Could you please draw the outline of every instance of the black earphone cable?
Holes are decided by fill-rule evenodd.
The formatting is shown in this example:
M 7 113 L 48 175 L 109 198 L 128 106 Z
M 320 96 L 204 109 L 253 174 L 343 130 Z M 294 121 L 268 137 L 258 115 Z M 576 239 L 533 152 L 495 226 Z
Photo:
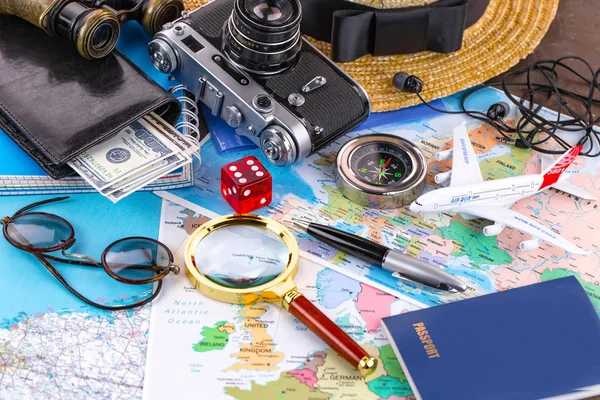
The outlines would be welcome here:
M 567 56 L 554 60 L 540 60 L 530 66 L 508 72 L 501 81 L 483 84 L 467 90 L 463 95 L 460 102 L 460 110 L 445 110 L 435 107 L 420 95 L 423 83 L 419 78 L 402 72 L 395 75 L 393 83 L 398 89 L 414 93 L 418 96 L 421 102 L 434 111 L 446 114 L 462 114 L 489 124 L 495 128 L 506 142 L 513 143 L 518 147 L 527 148 L 546 154 L 562 154 L 573 146 L 580 145 L 584 147 L 580 154 L 589 157 L 596 157 L 600 155 L 600 128 L 596 127 L 600 121 L 600 116 L 594 117 L 593 107 L 600 104 L 600 99 L 594 96 L 600 95 L 600 68 L 596 70 L 583 58 L 575 56 Z M 488 87 L 496 87 L 502 90 L 510 102 L 519 112 L 520 116 L 517 120 L 514 127 L 505 122 L 503 118 L 509 111 L 501 102 L 491 106 L 487 113 L 482 111 L 467 109 L 466 104 L 470 96 Z M 560 79 L 568 77 L 573 80 L 578 81 L 587 87 L 586 93 L 577 93 L 560 86 Z M 542 116 L 540 112 L 553 98 L 557 100 L 556 119 L 548 119 Z M 582 136 L 573 144 L 561 137 L 560 132 L 581 132 Z M 566 62 L 579 63 L 585 68 L 585 73 L 580 73 Z M 553 140 L 560 148 L 553 150 L 541 146 L 549 144 Z M 513 95 L 508 89 L 514 89 L 520 96 Z M 523 75 L 524 79 L 515 81 Z

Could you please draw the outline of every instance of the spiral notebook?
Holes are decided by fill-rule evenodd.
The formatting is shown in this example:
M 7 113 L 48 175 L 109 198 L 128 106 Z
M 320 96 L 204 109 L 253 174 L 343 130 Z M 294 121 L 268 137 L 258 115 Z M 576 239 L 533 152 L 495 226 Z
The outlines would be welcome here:
M 416 311 L 383 319 L 383 328 L 409 381 L 417 399 L 431 400 L 508 399 L 582 399 L 600 394 L 600 320 L 585 291 L 576 278 L 571 276 L 431 308 Z

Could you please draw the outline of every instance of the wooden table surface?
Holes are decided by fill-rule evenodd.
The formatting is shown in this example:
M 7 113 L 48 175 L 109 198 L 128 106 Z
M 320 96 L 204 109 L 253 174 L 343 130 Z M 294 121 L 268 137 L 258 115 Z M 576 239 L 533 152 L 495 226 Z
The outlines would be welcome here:
M 537 61 L 547 59 L 555 59 L 565 56 L 572 55 L 581 57 L 587 60 L 594 70 L 600 68 L 600 0 L 560 0 L 558 11 L 556 17 L 547 33 L 534 53 L 530 55 L 510 71 L 527 66 Z M 574 81 L 561 80 L 561 86 L 565 86 L 571 90 L 588 91 L 589 87 L 577 85 Z M 596 107 L 593 112 L 600 116 L 600 107 Z M 556 102 L 548 104 L 550 108 L 556 108 Z M 498 81 L 499 77 L 490 81 Z M 515 91 L 513 94 L 520 95 Z

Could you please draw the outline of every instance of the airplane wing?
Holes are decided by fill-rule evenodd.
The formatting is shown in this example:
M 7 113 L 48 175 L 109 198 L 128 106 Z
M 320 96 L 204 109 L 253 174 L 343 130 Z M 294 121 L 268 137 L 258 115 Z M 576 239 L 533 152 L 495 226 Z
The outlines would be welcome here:
M 478 160 L 471 144 L 466 126 L 466 122 L 464 122 L 455 128 L 453 134 L 452 165 L 452 170 L 450 186 L 461 186 L 483 182 Z
M 559 180 L 559 181 L 551 185 L 551 187 L 559 190 L 564 192 L 586 200 L 598 200 L 598 197 L 592 194 L 577 186 L 568 180 Z
M 584 250 L 548 228 L 528 218 L 521 214 L 504 207 L 489 206 L 483 207 L 466 207 L 461 209 L 461 211 L 470 214 L 496 222 L 501 223 L 507 226 L 531 235 L 535 238 L 538 238 L 563 249 L 571 253 L 586 255 L 590 252 Z

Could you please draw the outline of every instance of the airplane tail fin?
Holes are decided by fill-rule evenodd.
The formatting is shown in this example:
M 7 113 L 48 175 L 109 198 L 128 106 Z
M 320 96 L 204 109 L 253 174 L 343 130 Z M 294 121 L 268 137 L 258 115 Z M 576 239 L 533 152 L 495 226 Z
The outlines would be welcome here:
M 542 190 L 557 183 L 559 179 L 562 174 L 570 165 L 574 160 L 581 150 L 583 146 L 577 146 L 570 149 L 560 157 L 557 161 L 542 172 L 543 180 L 541 185 L 538 190 Z

